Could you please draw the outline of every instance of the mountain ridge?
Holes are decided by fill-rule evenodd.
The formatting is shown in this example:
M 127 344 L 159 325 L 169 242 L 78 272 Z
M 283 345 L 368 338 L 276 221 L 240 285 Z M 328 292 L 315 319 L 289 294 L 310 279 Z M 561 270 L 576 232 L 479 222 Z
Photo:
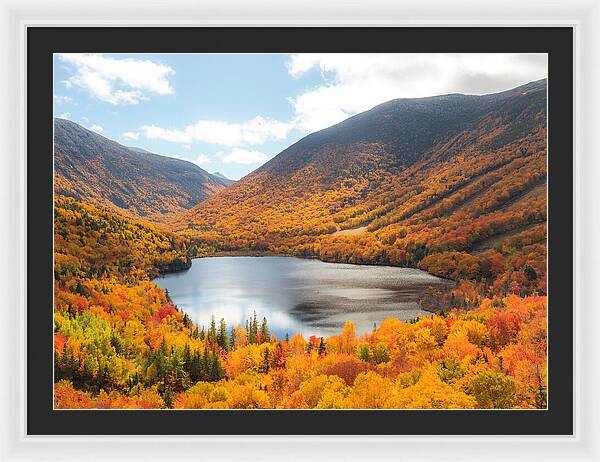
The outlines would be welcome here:
M 56 118 L 54 124 L 55 189 L 56 193 L 98 205 L 111 207 L 127 214 L 161 220 L 162 216 L 190 208 L 220 190 L 230 185 L 228 182 L 207 172 L 191 162 L 153 153 L 143 149 L 128 147 L 94 132 L 66 119 Z
M 326 144 L 332 139 L 344 136 L 351 138 L 345 140 L 343 144 L 360 143 L 387 140 L 386 136 L 381 137 L 381 128 L 373 129 L 372 121 L 365 129 L 364 121 L 379 111 L 383 111 L 386 118 L 393 112 L 407 111 L 409 117 L 428 115 L 435 111 L 436 106 L 428 106 L 424 103 L 440 103 L 459 102 L 463 104 L 458 117 L 456 113 L 451 114 L 454 131 L 468 120 L 473 120 L 480 116 L 490 105 L 506 99 L 520 93 L 545 89 L 547 79 L 542 79 L 498 93 L 482 95 L 449 94 L 416 98 L 398 98 L 379 104 L 368 110 L 352 116 L 337 124 L 307 135 L 249 174 L 262 171 L 277 163 L 281 156 L 285 156 L 301 147 L 303 152 L 310 151 L 314 144 L 322 145 Z M 426 132 L 421 135 L 421 142 L 434 144 L 437 138 L 428 139 Z M 472 106 L 483 101 L 485 106 L 474 111 Z M 369 136 L 365 136 L 365 132 L 370 129 Z M 361 129 L 357 130 L 357 125 L 361 125 Z

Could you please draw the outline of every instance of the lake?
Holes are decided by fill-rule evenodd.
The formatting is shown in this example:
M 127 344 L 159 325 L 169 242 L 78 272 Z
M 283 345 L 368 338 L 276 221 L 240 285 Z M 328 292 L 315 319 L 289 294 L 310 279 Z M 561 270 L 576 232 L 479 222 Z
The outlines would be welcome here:
M 414 318 L 419 314 L 430 315 L 420 309 L 417 302 L 420 294 L 427 286 L 444 287 L 450 283 L 420 270 L 406 268 L 328 263 L 317 260 L 292 257 L 236 257 L 207 257 L 193 260 L 190 270 L 168 274 L 153 281 L 158 285 L 168 290 L 173 302 L 197 323 L 208 325 L 213 314 L 218 324 L 221 318 L 225 319 L 229 329 L 239 323 L 243 324 L 256 311 L 259 321 L 266 316 L 271 332 L 281 338 L 301 331 L 306 338 L 310 335 L 325 336 L 339 334 L 347 318 L 355 322 L 358 334 L 371 331 L 374 323 L 379 323 L 390 316 L 406 320 Z

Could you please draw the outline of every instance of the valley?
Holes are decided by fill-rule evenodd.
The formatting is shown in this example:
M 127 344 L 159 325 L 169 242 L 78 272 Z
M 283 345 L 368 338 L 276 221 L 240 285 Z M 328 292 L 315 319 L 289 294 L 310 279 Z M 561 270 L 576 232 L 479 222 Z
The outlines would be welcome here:
M 486 293 L 505 293 L 509 286 L 518 287 L 517 293 L 545 292 L 545 227 L 533 227 L 546 221 L 546 180 L 545 81 L 539 81 L 504 93 L 479 97 L 452 95 L 413 101 L 391 101 L 330 128 L 306 137 L 237 183 L 185 212 L 170 217 L 167 223 L 174 231 L 190 238 L 199 249 L 208 248 L 214 251 L 250 250 L 315 257 L 325 261 L 417 267 L 441 276 L 477 283 L 483 280 L 493 283 Z M 421 137 L 401 135 L 407 124 L 419 121 Z M 532 267 L 540 277 L 533 282 L 523 276 L 524 267 Z M 505 241 L 513 245 L 500 246 Z
M 301 139 L 237 182 L 187 162 L 124 146 L 65 120 L 55 119 L 54 279 L 55 283 L 55 405 L 59 408 L 443 408 L 544 408 L 546 404 L 547 247 L 547 164 L 546 79 L 499 93 L 480 96 L 456 94 L 389 101 Z

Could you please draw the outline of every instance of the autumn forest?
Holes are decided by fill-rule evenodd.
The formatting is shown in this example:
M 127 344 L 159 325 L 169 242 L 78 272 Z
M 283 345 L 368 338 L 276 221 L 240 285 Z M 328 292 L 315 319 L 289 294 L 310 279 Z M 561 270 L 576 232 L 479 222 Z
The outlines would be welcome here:
M 389 101 L 331 127 L 306 136 L 239 181 L 228 182 L 190 163 L 134 151 L 63 119 L 55 119 L 54 276 L 54 400 L 56 408 L 157 409 L 523 409 L 547 407 L 547 174 L 546 79 L 503 92 L 483 96 L 451 95 Z M 446 289 L 428 288 L 419 295 L 419 306 L 428 314 L 403 320 L 392 315 L 365 333 L 358 331 L 350 312 L 336 336 L 317 336 L 297 331 L 280 337 L 273 332 L 270 319 L 253 314 L 239 324 L 225 318 L 194 319 L 173 302 L 172 295 L 152 282 L 158 275 L 188 270 L 194 259 L 233 253 L 241 255 L 280 255 L 339 263 L 415 268 L 451 281 Z

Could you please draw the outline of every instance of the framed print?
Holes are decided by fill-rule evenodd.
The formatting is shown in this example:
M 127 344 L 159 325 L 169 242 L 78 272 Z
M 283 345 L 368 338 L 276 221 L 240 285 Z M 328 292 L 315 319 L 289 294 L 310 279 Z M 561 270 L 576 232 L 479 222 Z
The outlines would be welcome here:
M 486 451 L 483 438 L 519 442 L 510 451 L 524 458 L 544 441 L 579 441 L 588 430 L 578 425 L 578 329 L 585 316 L 577 308 L 578 281 L 576 224 L 581 212 L 577 200 L 577 109 L 578 29 L 572 24 L 471 25 L 279 24 L 121 24 L 28 24 L 23 30 L 24 217 L 23 332 L 23 439 L 57 442 L 74 438 L 127 438 L 135 447 L 142 436 L 163 439 L 168 449 L 182 436 L 215 452 L 224 436 L 251 446 L 272 439 L 276 453 L 322 435 L 347 450 L 363 438 L 371 447 L 392 442 L 418 452 L 418 437 L 448 443 L 460 452 L 460 440 Z M 73 455 L 98 443 L 75 443 Z M 570 452 L 562 444 L 553 457 Z
M 28 101 L 42 100 L 42 57 L 35 52 L 52 44 L 53 125 L 40 125 L 30 146 L 45 140 L 38 135 L 44 127 L 53 135 L 53 154 L 44 170 L 36 156 L 35 189 L 40 192 L 41 176 L 53 171 L 53 208 L 53 290 L 52 337 L 53 406 L 46 406 L 42 380 L 28 384 L 32 429 L 46 419 L 75 422 L 113 409 L 127 432 L 129 418 L 147 422 L 174 419 L 169 431 L 181 434 L 180 419 L 209 419 L 213 432 L 247 432 L 251 422 L 294 419 L 298 432 L 389 433 L 383 414 L 412 419 L 456 419 L 456 408 L 472 432 L 488 432 L 480 421 L 509 422 L 504 431 L 570 433 L 572 408 L 569 311 L 551 309 L 571 293 L 561 282 L 573 256 L 568 246 L 552 246 L 552 240 L 569 241 L 572 227 L 548 217 L 573 213 L 560 199 L 571 189 L 570 181 L 548 182 L 552 172 L 572 169 L 569 156 L 549 156 L 549 145 L 559 152 L 569 146 L 571 94 L 560 89 L 572 87 L 572 29 L 504 29 L 218 29 L 30 29 L 28 33 L 28 69 L 39 76 Z M 174 54 L 138 53 L 128 37 L 148 40 L 170 34 L 178 44 L 199 41 L 204 45 Z M 109 32 L 116 46 L 113 53 L 76 53 L 88 39 L 92 52 Z M 42 322 L 29 325 L 31 342 L 44 339 Z M 353 426 L 349 417 L 371 422 L 368 430 Z M 203 114 L 174 123 L 177 112 Z M 529 43 L 528 54 L 509 48 L 511 44 Z M 419 42 L 422 50 L 400 47 L 394 43 Z M 45 219 L 42 211 L 31 207 L 32 221 Z M 30 111 L 30 128 L 44 114 Z M 40 221 L 33 246 L 47 245 L 39 236 Z M 437 50 L 440 34 L 447 38 L 444 50 Z M 74 33 L 80 38 L 74 50 L 68 46 Z M 551 272 L 553 262 L 563 262 L 561 272 Z M 479 48 L 463 40 L 477 35 Z M 36 343 L 27 350 L 43 357 Z M 30 361 L 39 374 L 43 365 Z

